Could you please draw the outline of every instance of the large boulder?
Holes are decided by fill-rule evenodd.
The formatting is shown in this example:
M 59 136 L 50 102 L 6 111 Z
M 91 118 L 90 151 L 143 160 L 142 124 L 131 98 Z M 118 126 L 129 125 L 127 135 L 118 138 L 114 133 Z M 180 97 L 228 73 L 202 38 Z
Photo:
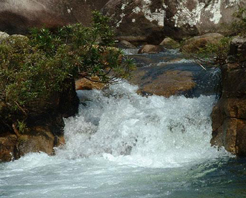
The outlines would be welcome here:
M 222 95 L 216 106 L 214 108 L 212 113 L 213 131 L 213 137 L 211 143 L 218 146 L 224 146 L 228 151 L 240 156 L 246 156 L 246 90 L 246 67 L 245 69 L 246 61 L 245 59 L 246 55 L 246 38 L 235 38 L 231 44 L 231 48 L 227 64 L 222 67 Z
M 29 0 L 17 0 L 19 1 L 11 0 L 0 1 L 0 31 L 4 31 L 11 34 L 18 33 L 22 34 L 27 32 L 30 27 L 43 27 L 54 28 L 58 26 L 62 26 L 67 24 L 80 22 L 85 25 L 89 25 L 91 21 L 91 14 L 93 10 L 100 10 L 105 4 L 109 0 L 89 0 L 85 1 L 77 0 L 64 1 L 60 0 L 41 0 L 37 1 Z
M 142 42 L 147 41 L 152 44 L 159 44 L 163 38 L 163 29 L 165 12 L 163 6 L 163 2 L 160 0 L 153 0 L 149 1 L 141 0 L 129 0 L 125 1 L 117 0 L 110 0 L 103 9 L 103 13 L 107 15 L 113 19 L 113 26 L 116 27 L 116 31 L 118 38 L 123 40 L 127 40 L 131 42 Z
M 91 12 L 94 10 L 101 10 L 113 19 L 113 26 L 115 27 L 118 38 L 122 40 L 127 40 L 135 44 L 143 42 L 154 44 L 159 44 L 165 36 L 169 36 L 173 38 L 180 39 L 187 36 L 192 36 L 212 32 L 223 32 L 227 31 L 222 24 L 230 24 L 233 20 L 232 14 L 241 6 L 246 2 L 243 0 L 233 0 L 223 1 L 215 0 L 211 1 L 203 0 L 192 0 L 188 1 L 178 0 L 124 0 L 89 0 L 85 1 L 77 0 L 64 1 L 60 0 L 42 0 L 38 1 L 28 0 L 21 0 L 17 1 L 11 0 L 0 1 L 0 31 L 5 31 L 10 34 L 19 33 L 26 33 L 30 27 L 47 27 L 52 28 L 72 23 L 80 22 L 85 25 L 89 25 L 91 21 Z
M 176 39 L 182 39 L 185 37 L 214 32 L 228 32 L 226 24 L 230 24 L 233 20 L 233 13 L 237 10 L 239 5 L 245 4 L 245 0 L 237 0 L 221 1 L 215 0 L 211 1 L 199 0 L 188 0 L 190 1 L 178 0 L 175 1 L 171 0 L 127 0 L 123 1 L 119 0 L 110 0 L 103 9 L 103 12 L 109 16 L 114 20 L 114 24 L 117 34 L 121 39 L 128 40 L 130 37 L 132 42 L 135 35 L 135 41 L 140 41 L 140 36 L 143 41 L 153 44 L 158 44 L 163 40 L 164 36 L 169 36 Z
M 245 0 L 232 0 L 226 1 L 212 0 L 191 0 L 187 1 L 179 0 L 174 1 L 172 0 L 165 0 L 164 3 L 166 8 L 165 26 L 164 30 L 165 34 L 175 38 L 180 39 L 187 36 L 193 36 L 197 34 L 203 34 L 207 33 L 216 32 L 224 33 L 228 32 L 228 27 L 227 25 L 231 24 L 234 19 L 233 14 L 237 11 L 239 7 L 245 5 Z

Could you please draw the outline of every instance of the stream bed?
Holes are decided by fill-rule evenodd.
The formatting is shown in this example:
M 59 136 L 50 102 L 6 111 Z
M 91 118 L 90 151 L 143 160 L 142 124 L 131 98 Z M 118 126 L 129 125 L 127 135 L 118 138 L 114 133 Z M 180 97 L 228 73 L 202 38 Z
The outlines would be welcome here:
M 161 73 L 179 69 L 181 75 L 183 71 L 192 73 L 191 78 L 198 85 L 189 92 L 180 92 L 181 95 L 167 98 L 155 95 L 142 96 L 136 93 L 139 88 L 122 80 L 103 91 L 94 90 L 90 91 L 77 91 L 81 102 L 79 113 L 77 116 L 65 119 L 65 133 L 66 145 L 55 149 L 56 156 L 49 156 L 43 153 L 30 153 L 18 160 L 6 163 L 0 163 L 0 197 L 7 198 L 120 198 L 208 198 L 239 198 L 246 197 L 246 159 L 239 159 L 228 153 L 222 148 L 211 147 L 210 143 L 212 131 L 210 115 L 216 99 L 213 85 L 218 81 L 218 69 L 208 68 L 205 72 L 203 68 L 191 61 L 184 60 L 179 53 L 167 53 L 159 55 L 135 55 L 136 51 L 128 51 L 129 56 L 136 60 L 141 75 L 139 86 L 143 87 Z M 211 84 L 207 83 L 208 79 L 212 79 Z
M 211 124 L 210 115 L 213 105 L 216 100 L 214 96 L 201 96 L 197 98 L 186 98 L 182 96 L 175 96 L 168 98 L 157 96 L 142 97 L 136 93 L 137 87 L 121 81 L 119 84 L 113 85 L 106 91 L 82 91 L 78 92 L 81 101 L 80 112 L 76 117 L 66 119 L 65 136 L 67 142 L 65 146 L 56 149 L 56 156 L 49 156 L 43 153 L 35 153 L 29 154 L 18 160 L 12 162 L 0 164 L 0 197 L 23 198 L 58 198 L 62 197 L 75 198 L 159 198 L 168 197 L 172 198 L 211 197 L 246 197 L 246 160 L 237 158 L 220 149 L 210 146 L 211 132 Z

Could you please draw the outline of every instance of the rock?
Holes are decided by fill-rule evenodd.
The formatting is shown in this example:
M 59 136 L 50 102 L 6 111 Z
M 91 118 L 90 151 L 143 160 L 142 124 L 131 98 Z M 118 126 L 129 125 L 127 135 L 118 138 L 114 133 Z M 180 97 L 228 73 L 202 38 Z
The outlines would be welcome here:
M 17 139 L 16 135 L 6 134 L 1 134 L 0 141 L 0 162 L 5 162 L 10 161 L 15 158 L 16 153 L 16 149 Z
M 244 0 L 232 1 L 218 1 L 192 0 L 188 1 L 180 0 L 172 1 L 174 0 L 128 0 L 124 1 L 118 0 L 111 0 L 103 7 L 103 13 L 109 16 L 114 20 L 113 25 L 116 29 L 117 36 L 139 36 L 146 37 L 144 42 L 155 44 L 159 44 L 165 35 L 178 40 L 182 40 L 185 37 L 189 37 L 213 32 L 228 33 L 228 27 L 226 27 L 234 21 L 233 14 L 239 8 L 246 4 Z
M 239 61 L 244 62 L 242 61 L 246 61 L 246 56 L 242 56 L 241 54 L 246 54 L 246 38 L 241 37 L 237 36 L 238 37 L 233 38 L 233 40 L 232 40 L 230 49 L 229 56 L 231 59 L 231 56 L 234 56 L 235 59 L 241 58 L 240 59 Z
M 147 44 L 149 45 L 145 45 L 140 48 L 138 52 L 139 54 L 148 53 L 150 54 L 157 53 L 164 51 L 164 48 L 162 46 L 156 45 L 151 45 Z
M 65 117 L 66 118 L 76 115 L 78 112 L 79 103 L 79 99 L 78 99 L 75 87 L 75 83 L 74 79 L 67 79 L 64 81 L 64 85 L 65 85 L 62 91 L 60 92 L 59 97 L 59 103 L 57 107 L 56 105 L 56 109 L 55 111 L 59 113 L 56 113 L 62 116 L 60 117 Z M 59 116 L 57 122 L 61 122 Z M 62 126 L 63 124 L 63 118 L 62 120 Z
M 18 142 L 17 147 L 16 145 L 18 157 L 24 156 L 26 154 L 32 152 L 44 152 L 50 155 L 54 154 L 54 147 L 64 144 L 64 140 L 63 136 L 59 137 L 52 134 L 47 127 L 39 126 L 37 126 L 30 129 L 29 130 L 27 134 L 23 134 L 18 137 Z
M 169 97 L 173 95 L 178 95 L 186 92 L 193 89 L 196 85 L 192 78 L 192 73 L 187 71 L 184 71 L 175 70 L 171 71 L 167 71 L 163 73 L 158 75 L 159 76 L 152 80 L 151 81 L 151 77 L 145 79 L 145 83 L 140 83 L 145 85 L 141 86 L 138 92 L 144 94 L 151 95 L 153 94 L 166 97 Z M 135 79 L 135 84 L 138 84 L 141 78 L 143 78 L 143 77 L 145 73 L 139 73 L 138 79 Z M 134 78 L 136 78 L 136 74 L 135 72 Z
M 97 77 L 93 77 L 92 80 L 89 80 L 85 78 L 78 79 L 76 82 L 76 90 L 89 90 L 96 89 L 100 90 L 104 88 L 105 86 L 105 84 L 103 83 L 97 82 L 95 81 L 99 81 L 99 78 Z
M 172 37 L 172 38 L 181 39 L 188 36 L 194 36 L 200 34 L 211 33 L 215 32 L 226 33 L 228 32 L 228 25 L 232 23 L 236 19 L 232 16 L 238 9 L 238 7 L 243 7 L 246 3 L 244 0 L 232 1 L 215 1 L 193 0 L 187 1 L 179 0 L 175 1 L 171 0 L 165 0 L 165 6 L 166 16 L 164 21 L 165 25 L 164 31 L 165 35 Z
M 53 148 L 65 143 L 64 138 L 64 122 L 63 118 L 66 117 L 74 116 L 78 111 L 79 100 L 76 93 L 75 88 L 75 83 L 73 79 L 66 79 L 64 82 L 64 87 L 59 93 L 55 92 L 49 97 L 44 99 L 38 97 L 36 102 L 29 105 L 28 109 L 29 111 L 26 117 L 25 123 L 20 131 L 20 125 L 18 122 L 18 114 L 11 118 L 6 105 L 3 101 L 0 101 L 0 161 L 9 161 L 13 159 L 17 159 L 22 156 L 30 152 L 44 152 L 50 155 L 53 154 Z M 14 120 L 17 120 L 14 124 Z
M 116 35 L 122 37 L 131 37 L 143 43 L 159 44 L 162 40 L 164 35 L 180 40 L 185 37 L 214 32 L 227 32 L 228 30 L 221 25 L 224 24 L 230 24 L 234 19 L 232 16 L 237 9 L 245 4 L 245 0 L 229 1 L 215 1 L 193 0 L 188 1 L 178 0 L 147 0 L 89 0 L 85 1 L 77 0 L 66 1 L 58 0 L 45 0 L 35 1 L 29 0 L 12 2 L 12 0 L 0 1 L 0 31 L 5 31 L 10 34 L 21 33 L 27 33 L 30 27 L 43 27 L 54 28 L 68 24 L 79 22 L 88 26 L 91 22 L 91 12 L 94 10 L 103 10 L 103 13 L 113 19 L 113 26 L 116 27 Z
M 213 137 L 211 141 L 212 145 L 220 146 L 224 146 L 228 151 L 239 156 L 246 156 L 246 104 L 246 81 L 245 83 L 246 75 L 246 59 L 245 61 L 246 53 L 246 39 L 241 38 L 237 38 L 232 40 L 228 63 L 221 67 L 222 73 L 222 95 L 220 99 L 214 108 L 211 117 L 212 117 Z
M 58 0 L 48 0 L 32 1 L 34 0 L 16 1 L 13 4 L 13 0 L 5 0 L 0 2 L 0 31 L 4 31 L 10 34 L 23 34 L 27 33 L 30 27 L 41 27 L 56 28 L 56 27 L 79 22 L 85 25 L 89 25 L 91 22 L 91 12 L 95 10 L 99 10 L 105 5 L 108 0 L 89 0 L 85 1 L 77 0 L 66 1 Z
M 137 47 L 135 46 L 131 43 L 130 42 L 125 40 L 121 40 L 117 45 L 117 47 L 125 49 L 134 49 Z
M 7 33 L 3 32 L 0 31 L 0 44 L 1 42 L 1 41 L 9 37 L 9 35 Z
M 180 48 L 180 46 L 179 42 L 176 41 L 169 37 L 165 38 L 160 44 L 162 46 L 168 49 L 175 49 Z
M 186 97 L 197 97 L 201 95 L 215 95 L 215 88 L 219 80 L 218 75 L 216 78 L 215 69 L 213 68 L 207 68 L 207 70 L 202 69 L 200 66 L 193 62 L 183 62 L 184 59 L 180 58 L 179 55 L 172 54 L 170 58 L 170 54 L 164 54 L 159 55 L 157 54 L 150 55 L 146 54 L 142 55 L 134 55 L 129 57 L 134 59 L 137 65 L 137 69 L 132 72 L 132 77 L 128 80 L 133 84 L 139 87 L 138 93 L 142 95 L 153 95 L 153 94 L 162 96 L 169 97 L 173 95 L 183 95 Z
M 194 53 L 198 51 L 200 49 L 204 48 L 207 44 L 211 43 L 215 43 L 217 42 L 224 37 L 224 36 L 218 33 L 210 33 L 203 35 L 194 37 L 190 39 L 186 40 L 181 48 L 181 51 L 187 53 Z
M 124 37 L 124 40 L 129 40 L 125 37 L 142 37 L 141 43 L 146 42 L 153 44 L 157 44 L 156 45 L 160 43 L 163 36 L 163 32 L 164 18 L 165 12 L 163 8 L 163 2 L 160 0 L 153 0 L 149 1 L 141 0 L 129 0 L 125 1 L 119 0 L 109 0 L 107 4 L 103 7 L 103 13 L 113 19 L 112 24 L 116 28 L 116 32 L 117 36 Z

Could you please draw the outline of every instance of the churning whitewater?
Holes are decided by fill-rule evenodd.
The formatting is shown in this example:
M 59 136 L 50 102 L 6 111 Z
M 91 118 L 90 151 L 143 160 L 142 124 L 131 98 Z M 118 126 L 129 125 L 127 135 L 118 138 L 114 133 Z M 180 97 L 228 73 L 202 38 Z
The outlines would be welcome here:
M 62 197 L 75 198 L 158 198 L 169 197 L 173 198 L 182 197 L 213 197 L 224 192 L 227 188 L 229 193 L 233 193 L 232 189 L 225 187 L 231 184 L 231 180 L 226 163 L 231 159 L 225 151 L 210 146 L 211 132 L 211 124 L 210 115 L 215 98 L 211 96 L 202 96 L 198 98 L 186 98 L 182 96 L 167 98 L 156 96 L 142 97 L 136 93 L 137 87 L 121 81 L 119 84 L 111 85 L 108 90 L 100 91 L 96 90 L 90 91 L 82 91 L 78 93 L 81 103 L 79 115 L 66 119 L 65 131 L 66 145 L 56 149 L 56 156 L 49 156 L 43 153 L 28 154 L 20 159 L 12 162 L 0 164 L 0 196 L 7 198 L 58 198 Z M 242 188 L 246 185 L 242 181 Z M 235 170 L 241 170 L 237 166 Z
M 220 151 L 210 146 L 211 132 L 211 125 L 210 114 L 215 100 L 214 96 L 202 96 L 198 98 L 186 98 L 183 96 L 174 96 L 170 98 L 166 98 L 159 96 L 142 97 L 136 93 L 138 87 L 130 85 L 126 82 L 122 82 L 111 86 L 105 91 L 92 90 L 94 91 L 80 91 L 78 94 L 82 102 L 79 115 L 75 117 L 67 119 L 65 127 L 66 145 L 62 148 L 57 149 L 57 156 L 65 156 L 70 159 L 85 157 L 101 156 L 107 160 L 114 161 L 121 164 L 126 164 L 147 167 L 157 167 L 162 168 L 173 167 L 177 167 L 192 163 L 200 162 L 204 160 L 212 159 L 225 154 L 225 151 Z

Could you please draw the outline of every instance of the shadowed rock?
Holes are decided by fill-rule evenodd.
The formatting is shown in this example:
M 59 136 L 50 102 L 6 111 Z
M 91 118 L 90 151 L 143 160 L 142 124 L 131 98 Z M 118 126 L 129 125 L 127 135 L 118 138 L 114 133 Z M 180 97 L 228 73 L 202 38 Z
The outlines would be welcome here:
M 72 23 L 77 23 L 79 22 L 85 25 L 89 25 L 91 21 L 91 14 L 93 10 L 100 10 L 108 0 L 89 0 L 85 1 L 75 0 L 68 1 L 54 0 L 42 0 L 38 1 L 32 0 L 21 0 L 17 1 L 13 0 L 6 0 L 0 2 L 0 31 L 3 31 L 12 34 L 20 33 L 23 34 L 27 33 L 30 27 L 43 27 L 54 28 Z
M 226 65 L 222 66 L 222 95 L 216 106 L 214 108 L 211 117 L 212 117 L 213 137 L 211 141 L 212 145 L 223 146 L 230 152 L 237 155 L 242 156 L 246 156 L 246 80 L 246 70 L 245 66 L 246 64 L 245 60 L 246 54 L 246 38 L 235 38 L 232 42 L 228 62 Z

